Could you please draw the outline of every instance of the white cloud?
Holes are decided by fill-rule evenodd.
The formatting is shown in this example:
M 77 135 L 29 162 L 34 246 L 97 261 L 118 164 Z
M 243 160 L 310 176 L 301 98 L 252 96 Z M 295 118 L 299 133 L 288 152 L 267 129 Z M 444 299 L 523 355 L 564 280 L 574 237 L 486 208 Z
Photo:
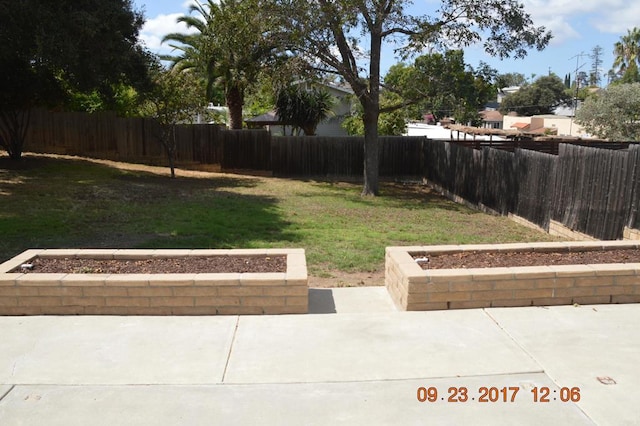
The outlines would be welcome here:
M 638 26 L 638 17 L 640 14 L 640 3 L 636 2 L 632 4 L 625 4 L 617 9 L 612 9 L 608 7 L 600 12 L 601 14 L 598 18 L 593 20 L 593 26 L 602 32 L 607 33 L 619 34 L 623 35 L 627 33 L 628 30 Z
M 174 13 L 170 14 L 162 14 L 146 21 L 140 32 L 140 39 L 148 49 L 154 52 L 165 51 L 169 50 L 170 48 L 166 43 L 162 44 L 161 42 L 165 35 L 176 32 L 181 33 L 192 33 L 196 30 L 188 28 L 184 23 L 178 23 L 176 19 L 185 14 L 182 13 Z
M 523 0 L 524 8 L 532 17 L 536 25 L 543 25 L 555 35 L 551 43 L 557 45 L 573 39 L 587 38 L 588 34 L 580 34 L 586 31 L 597 31 L 603 33 L 626 33 L 626 30 L 632 28 L 637 25 L 637 17 L 640 12 L 640 3 L 623 0 L 610 0 L 604 3 L 600 0 Z

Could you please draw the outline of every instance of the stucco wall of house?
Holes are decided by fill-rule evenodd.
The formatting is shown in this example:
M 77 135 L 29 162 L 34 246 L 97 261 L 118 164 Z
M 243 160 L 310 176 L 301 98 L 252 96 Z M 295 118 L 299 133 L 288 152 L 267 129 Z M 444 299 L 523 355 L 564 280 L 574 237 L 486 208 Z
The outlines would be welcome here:
M 512 129 L 515 123 L 530 123 L 530 130 L 535 130 L 543 127 L 550 128 L 557 128 L 557 136 L 563 136 L 586 137 L 586 133 L 582 127 L 573 120 L 573 118 L 564 116 L 546 115 L 529 117 L 519 116 L 514 116 L 506 115 L 503 119 L 503 128 L 506 130 Z

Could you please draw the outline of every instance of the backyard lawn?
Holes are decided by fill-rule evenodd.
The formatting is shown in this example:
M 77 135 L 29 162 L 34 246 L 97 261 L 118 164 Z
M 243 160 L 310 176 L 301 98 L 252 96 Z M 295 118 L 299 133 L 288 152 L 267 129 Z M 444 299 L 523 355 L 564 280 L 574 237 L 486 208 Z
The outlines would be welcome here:
M 168 178 L 168 169 L 106 162 L 97 163 L 79 159 L 27 156 L 18 164 L 13 164 L 5 157 L 0 158 L 0 262 L 28 248 L 91 248 L 106 247 L 129 248 L 245 248 L 298 247 L 306 249 L 311 285 L 382 285 L 385 246 L 400 245 L 536 241 L 553 240 L 552 237 L 518 225 L 506 218 L 479 213 L 449 201 L 417 183 L 382 183 L 379 198 L 361 198 L 359 184 L 310 180 L 296 180 L 220 174 L 179 170 L 177 180 Z

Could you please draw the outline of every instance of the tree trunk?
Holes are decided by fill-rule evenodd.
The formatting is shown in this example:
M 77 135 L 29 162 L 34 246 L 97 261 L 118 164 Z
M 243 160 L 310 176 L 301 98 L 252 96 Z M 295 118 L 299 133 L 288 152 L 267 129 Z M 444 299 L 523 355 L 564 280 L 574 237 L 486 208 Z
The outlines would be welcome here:
M 230 129 L 242 129 L 243 125 L 243 102 L 244 102 L 242 90 L 238 87 L 234 85 L 227 90 L 226 95 L 226 103 L 228 108 L 229 116 L 229 125 Z
M 31 110 L 21 110 L 19 111 L 4 111 L 0 113 L 0 146 L 6 150 L 11 160 L 20 160 L 22 157 L 23 150 L 27 132 L 30 122 Z
M 364 116 L 363 116 L 365 135 L 364 136 L 364 184 L 362 192 L 362 196 L 377 196 L 379 193 L 379 149 L 378 126 L 379 106 L 373 106 L 367 103 L 364 108 Z
M 378 121 L 380 110 L 380 71 L 382 36 L 382 20 L 371 23 L 370 28 L 370 53 L 369 76 L 369 87 L 368 96 L 363 96 L 360 99 L 364 112 L 363 122 L 365 135 L 364 146 L 364 184 L 362 194 L 364 196 L 375 196 L 379 195 L 379 152 Z
M 168 159 L 170 170 L 171 179 L 175 179 L 175 156 L 177 144 L 176 143 L 176 136 L 175 125 L 162 125 L 161 127 L 160 140 L 162 145 L 165 149 Z

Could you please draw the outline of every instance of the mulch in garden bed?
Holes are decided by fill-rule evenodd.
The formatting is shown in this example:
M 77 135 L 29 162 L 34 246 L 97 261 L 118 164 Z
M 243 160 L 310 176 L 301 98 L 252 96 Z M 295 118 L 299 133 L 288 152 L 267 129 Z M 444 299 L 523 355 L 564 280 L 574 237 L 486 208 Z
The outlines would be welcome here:
M 78 274 L 89 273 L 112 274 L 130 274 L 151 273 L 155 274 L 168 273 L 247 273 L 286 272 L 286 256 L 282 255 L 270 256 L 240 256 L 226 255 L 222 256 L 199 257 L 191 256 L 168 258 L 156 258 L 129 260 L 110 260 L 83 258 L 60 258 L 36 257 L 27 263 L 32 267 L 18 267 L 12 272 L 53 273 L 73 273 Z
M 452 269 L 533 266 L 585 264 L 622 263 L 640 263 L 640 249 L 614 249 L 612 250 L 603 250 L 576 252 L 478 252 L 473 251 L 451 254 L 431 255 L 424 253 L 413 253 L 412 256 L 423 269 Z M 419 259 L 428 257 L 428 261 Z

